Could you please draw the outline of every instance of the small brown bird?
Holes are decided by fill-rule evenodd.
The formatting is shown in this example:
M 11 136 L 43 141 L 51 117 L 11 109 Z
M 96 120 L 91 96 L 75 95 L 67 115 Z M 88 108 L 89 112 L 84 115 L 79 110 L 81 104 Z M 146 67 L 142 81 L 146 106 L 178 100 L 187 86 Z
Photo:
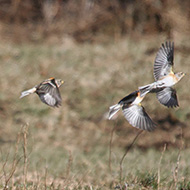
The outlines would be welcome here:
M 61 96 L 59 91 L 59 87 L 64 83 L 64 81 L 60 79 L 50 78 L 42 82 L 38 85 L 37 85 L 30 89 L 22 92 L 20 98 L 22 98 L 30 94 L 34 93 L 38 94 L 38 95 L 42 102 L 52 107 L 57 107 L 61 106 L 61 102 L 62 102 Z
M 136 92 L 133 92 L 119 101 L 118 104 L 111 106 L 109 110 L 109 119 L 111 119 L 122 107 L 122 111 L 124 115 L 124 116 L 132 126 L 143 130 L 152 131 L 155 129 L 156 125 L 151 119 L 147 113 L 146 112 L 144 108 L 141 104 L 141 102 L 144 98 L 146 96 L 141 97 L 139 91 L 134 91 Z
M 155 59 L 154 68 L 154 74 L 155 82 L 152 83 L 141 87 L 139 87 L 139 89 L 141 96 L 143 96 L 148 93 L 151 92 L 156 93 L 157 98 L 161 104 L 162 104 L 168 107 L 176 107 L 178 106 L 178 102 L 176 92 L 177 91 L 171 87 L 181 80 L 185 74 L 182 72 L 174 73 L 172 70 L 174 64 L 173 59 L 174 61 L 174 43 L 168 42 L 164 43 L 166 44 L 162 44 L 161 48 L 159 50 Z

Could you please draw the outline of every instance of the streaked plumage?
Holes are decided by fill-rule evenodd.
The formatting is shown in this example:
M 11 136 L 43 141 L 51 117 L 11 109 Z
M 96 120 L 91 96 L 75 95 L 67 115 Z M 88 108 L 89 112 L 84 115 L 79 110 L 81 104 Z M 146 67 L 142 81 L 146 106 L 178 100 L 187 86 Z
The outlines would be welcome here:
M 109 119 L 111 119 L 122 107 L 122 111 L 124 116 L 132 126 L 140 129 L 150 131 L 154 130 L 156 126 L 155 124 L 148 115 L 145 110 L 143 106 L 140 104 L 144 97 L 140 97 L 140 93 L 139 91 L 135 91 L 122 99 L 118 102 L 118 104 L 111 106 L 109 110 Z
M 59 87 L 65 82 L 61 79 L 49 78 L 38 85 L 26 91 L 22 92 L 20 98 L 24 98 L 23 97 L 28 95 L 34 93 L 38 94 L 42 102 L 52 107 L 57 107 L 61 106 L 61 102 L 62 102 L 61 96 L 59 91 Z
M 182 79 L 185 74 L 182 72 L 174 73 L 172 70 L 174 63 L 174 43 L 168 42 L 164 43 L 166 44 L 162 44 L 161 48 L 159 50 L 155 59 L 154 68 L 154 74 L 155 82 L 138 88 L 141 94 L 141 96 L 143 96 L 150 92 L 156 92 L 157 97 L 160 103 L 168 107 L 174 107 L 178 106 L 178 102 L 176 93 L 175 89 L 171 88 L 173 86 Z

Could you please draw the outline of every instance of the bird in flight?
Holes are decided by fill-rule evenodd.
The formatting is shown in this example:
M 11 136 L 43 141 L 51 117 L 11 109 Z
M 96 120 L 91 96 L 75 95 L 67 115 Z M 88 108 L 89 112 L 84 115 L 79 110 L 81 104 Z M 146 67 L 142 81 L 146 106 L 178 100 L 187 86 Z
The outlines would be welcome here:
M 185 74 L 186 73 L 181 72 L 175 73 L 173 72 L 174 58 L 174 42 L 164 42 L 166 43 L 162 45 L 157 53 L 154 64 L 154 74 L 155 82 L 152 83 L 144 86 L 139 87 L 140 95 L 141 96 L 143 96 L 150 92 L 155 93 L 156 93 L 157 98 L 160 103 L 168 107 L 175 107 L 179 106 L 178 103 L 176 91 L 172 86 L 173 86 L 181 80 Z
M 48 79 L 47 79 L 39 84 L 28 90 L 22 92 L 20 98 L 22 98 L 30 94 L 34 93 L 38 94 L 38 95 L 42 102 L 52 107 L 57 107 L 61 106 L 62 99 L 59 91 L 59 87 L 64 83 L 64 81 L 60 79 L 56 79 L 52 77 Z
M 110 107 L 109 110 L 109 118 L 107 119 L 111 119 L 121 108 L 123 113 L 123 114 L 126 119 L 132 126 L 143 130 L 152 131 L 155 129 L 156 125 L 151 119 L 147 113 L 146 112 L 144 108 L 141 104 L 141 102 L 144 98 L 146 96 L 140 96 L 140 92 L 138 91 L 134 91 L 136 92 L 133 92 L 122 99 L 116 104 Z

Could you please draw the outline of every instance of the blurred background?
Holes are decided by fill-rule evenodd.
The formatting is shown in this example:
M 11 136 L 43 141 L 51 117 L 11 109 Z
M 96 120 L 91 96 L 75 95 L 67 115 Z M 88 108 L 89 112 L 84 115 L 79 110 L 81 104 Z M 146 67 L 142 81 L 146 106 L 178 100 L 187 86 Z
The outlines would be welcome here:
M 190 143 L 189 120 L 190 122 L 189 92 L 190 32 L 190 1 L 170 0 L 103 0 L 78 0 L 0 0 L 0 63 L 1 67 L 0 80 L 0 114 L 1 178 L 0 186 L 4 187 L 5 183 L 13 188 L 48 189 L 113 189 L 119 183 L 122 190 L 122 184 L 127 183 L 131 189 L 147 188 L 152 189 L 175 189 L 190 189 L 189 176 L 190 172 L 188 159 Z M 175 42 L 174 72 L 182 71 L 188 74 L 176 86 L 180 108 L 169 109 L 159 104 L 154 94 L 148 94 L 142 103 L 149 115 L 157 125 L 157 129 L 153 132 L 144 132 L 133 147 L 123 163 L 123 179 L 119 181 L 119 162 L 126 149 L 139 131 L 128 124 L 121 112 L 115 120 L 107 121 L 107 115 L 110 106 L 117 103 L 123 97 L 136 90 L 140 86 L 153 82 L 153 67 L 155 56 L 162 43 L 169 40 Z M 49 107 L 41 102 L 37 95 L 31 95 L 19 100 L 21 91 L 26 90 L 50 77 L 61 78 L 66 82 L 60 89 L 63 101 L 62 107 L 55 109 Z M 27 135 L 27 144 L 23 134 Z M 23 147 L 27 148 L 27 153 L 23 151 Z M 15 166 L 15 172 L 9 177 Z M 27 133 L 23 132 L 23 128 L 27 129 Z M 110 156 L 110 141 L 112 145 Z M 13 164 L 18 159 L 18 165 Z M 112 139 L 111 134 L 115 128 Z M 109 163 L 111 157 L 111 169 Z

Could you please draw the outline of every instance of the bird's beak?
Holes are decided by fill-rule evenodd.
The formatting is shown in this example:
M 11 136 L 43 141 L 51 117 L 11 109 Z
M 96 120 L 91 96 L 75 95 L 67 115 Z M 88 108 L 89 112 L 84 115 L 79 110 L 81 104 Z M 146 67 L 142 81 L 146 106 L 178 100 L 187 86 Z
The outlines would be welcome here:
M 61 84 L 64 84 L 65 82 L 66 81 L 61 81 Z

